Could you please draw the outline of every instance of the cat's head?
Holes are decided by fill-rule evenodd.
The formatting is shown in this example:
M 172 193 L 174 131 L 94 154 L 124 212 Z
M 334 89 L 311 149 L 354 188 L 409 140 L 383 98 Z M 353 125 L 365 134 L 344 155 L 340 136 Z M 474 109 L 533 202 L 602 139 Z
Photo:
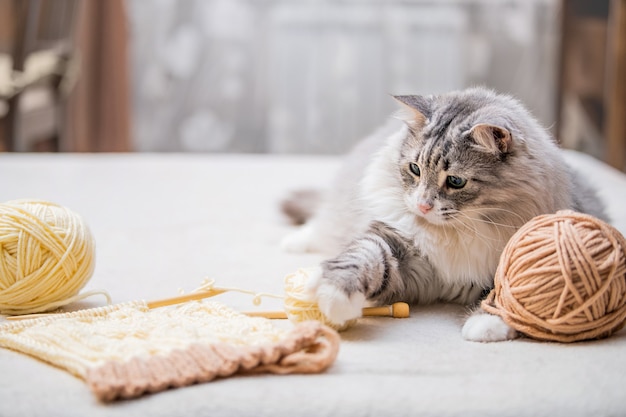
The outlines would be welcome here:
M 487 222 L 512 224 L 518 226 L 538 214 L 551 208 L 540 199 L 551 199 L 540 194 L 554 191 L 541 183 L 551 181 L 541 176 L 550 175 L 550 165 L 555 163 L 552 155 L 556 147 L 550 137 L 517 101 L 508 96 L 499 95 L 482 87 L 437 96 L 396 96 L 403 106 L 402 118 L 408 126 L 407 133 L 399 151 L 398 167 L 407 207 L 418 219 L 436 225 L 451 224 L 456 221 L 477 220 Z

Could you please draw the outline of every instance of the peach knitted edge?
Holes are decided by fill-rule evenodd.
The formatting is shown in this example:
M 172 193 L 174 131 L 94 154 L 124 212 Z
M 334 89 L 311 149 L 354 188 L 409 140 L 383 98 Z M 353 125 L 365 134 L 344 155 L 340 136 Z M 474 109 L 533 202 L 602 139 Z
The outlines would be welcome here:
M 184 349 L 176 349 L 165 355 L 152 356 L 144 359 L 135 357 L 125 362 L 109 361 L 97 367 L 88 369 L 84 379 L 97 398 L 104 402 L 134 398 L 149 393 L 211 381 L 219 377 L 226 377 L 236 374 L 267 373 L 279 374 L 308 373 L 318 373 L 327 369 L 334 361 L 338 354 L 340 338 L 336 331 L 316 321 L 308 321 L 299 324 L 280 342 L 256 346 L 237 346 L 225 343 L 218 343 L 207 345 L 195 343 Z

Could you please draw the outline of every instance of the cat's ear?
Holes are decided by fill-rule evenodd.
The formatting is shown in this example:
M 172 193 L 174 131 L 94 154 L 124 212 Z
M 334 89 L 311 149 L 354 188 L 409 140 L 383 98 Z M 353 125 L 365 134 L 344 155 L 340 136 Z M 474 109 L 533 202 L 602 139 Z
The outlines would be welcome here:
M 488 124 L 476 124 L 470 131 L 470 135 L 477 144 L 486 148 L 491 152 L 496 154 L 500 153 L 504 154 L 510 152 L 513 144 L 511 132 L 507 129 L 499 126 Z
M 427 97 L 415 95 L 401 95 L 392 97 L 402 104 L 402 109 L 398 114 L 398 118 L 406 122 L 409 127 L 416 130 L 421 129 L 427 122 L 431 115 L 431 102 Z

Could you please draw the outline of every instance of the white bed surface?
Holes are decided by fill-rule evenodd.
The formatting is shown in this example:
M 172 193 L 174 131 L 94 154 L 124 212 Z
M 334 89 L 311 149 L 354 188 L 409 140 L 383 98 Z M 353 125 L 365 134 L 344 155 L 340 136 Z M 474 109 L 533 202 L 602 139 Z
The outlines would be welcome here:
M 99 404 L 82 381 L 65 372 L 24 355 L 0 349 L 0 416 L 305 416 L 425 415 L 440 416 L 590 416 L 626 415 L 626 330 L 606 340 L 565 345 L 522 339 L 504 343 L 486 344 L 466 342 L 459 336 L 465 309 L 452 304 L 413 308 L 409 319 L 362 319 L 357 326 L 343 334 L 339 357 L 328 372 L 318 375 L 233 377 L 110 405 Z M 296 255 L 281 252 L 278 242 L 291 228 L 278 212 L 278 201 L 289 189 L 327 185 L 340 162 L 336 157 L 236 155 L 146 154 L 95 155 L 89 154 L 0 154 L 0 202 L 21 198 L 53 200 L 81 214 L 90 226 L 97 242 L 97 268 L 86 289 L 106 288 L 116 303 L 136 299 L 154 299 L 177 295 L 179 288 L 190 292 L 206 277 L 214 278 L 219 284 L 281 294 L 283 277 L 299 267 L 314 265 L 323 258 L 316 254 Z M 569 151 L 566 156 L 589 180 L 600 187 L 600 195 L 607 203 L 615 225 L 624 233 L 626 229 L 626 176 L 587 156 Z M 250 296 L 225 294 L 216 299 L 244 311 L 252 308 Z M 262 308 L 280 308 L 278 301 L 266 300 Z M 101 305 L 103 300 L 95 297 L 83 305 Z

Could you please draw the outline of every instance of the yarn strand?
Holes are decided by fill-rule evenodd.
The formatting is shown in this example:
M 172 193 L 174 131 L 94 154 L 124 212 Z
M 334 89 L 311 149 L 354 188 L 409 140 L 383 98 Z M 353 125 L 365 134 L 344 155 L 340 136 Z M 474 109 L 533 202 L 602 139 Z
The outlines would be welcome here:
M 75 302 L 80 301 L 95 295 L 103 295 L 106 300 L 106 305 L 112 305 L 112 299 L 110 295 L 106 290 L 100 289 L 96 289 L 94 290 L 89 290 L 68 298 L 62 300 L 51 302 L 40 307 L 42 311 L 48 311 L 53 310 L 57 308 L 62 307 Z M 50 313 L 36 313 L 32 314 L 28 314 L 28 318 L 39 316 L 50 315 Z M 15 314 L 10 310 L 6 310 L 4 314 Z M 16 314 L 23 314 L 18 309 Z

